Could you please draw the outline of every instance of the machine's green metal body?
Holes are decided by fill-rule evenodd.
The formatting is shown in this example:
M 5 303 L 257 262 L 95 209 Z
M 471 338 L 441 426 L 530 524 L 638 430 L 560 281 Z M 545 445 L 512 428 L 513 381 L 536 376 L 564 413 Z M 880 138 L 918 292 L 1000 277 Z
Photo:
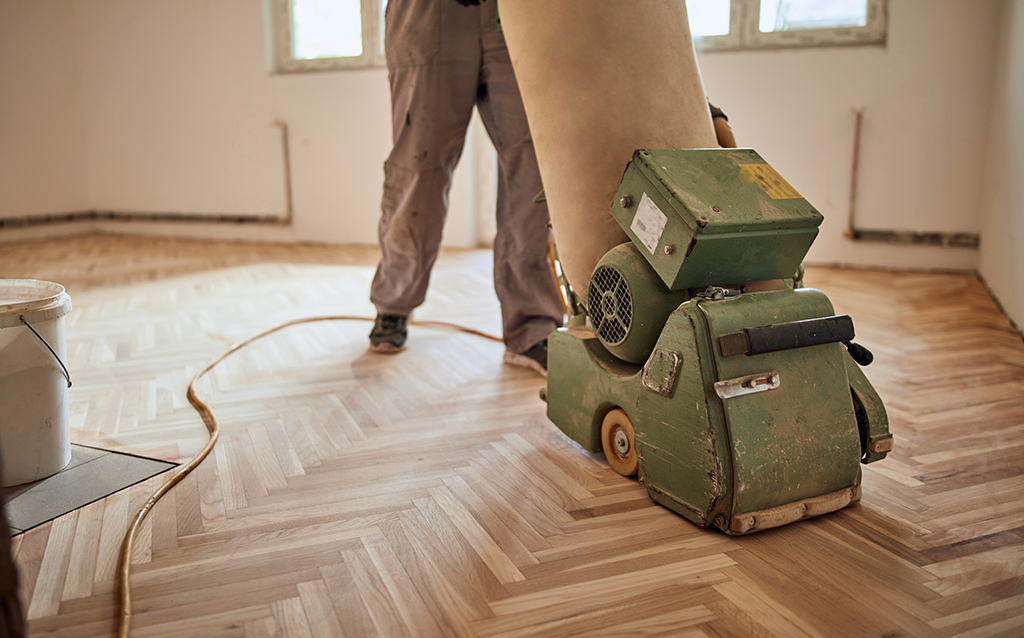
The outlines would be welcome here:
M 670 290 L 678 290 L 713 285 L 717 286 L 792 277 L 817 234 L 822 216 L 751 149 L 638 151 L 622 179 L 611 213 L 639 248 L 646 248 L 645 256 Z M 653 233 L 649 220 L 657 221 L 659 211 L 665 216 L 663 233 Z M 629 206 L 623 206 L 622 196 L 628 196 Z
M 612 212 L 634 242 L 610 251 L 595 271 L 588 294 L 589 311 L 549 337 L 547 416 L 572 439 L 591 452 L 601 451 L 601 420 L 612 408 L 622 409 L 634 425 L 639 477 L 653 499 L 701 526 L 715 525 L 732 534 L 748 533 L 838 509 L 860 498 L 861 463 L 882 459 L 891 446 L 885 411 L 875 391 L 841 342 L 827 331 L 838 319 L 828 298 L 817 290 L 787 288 L 766 292 L 739 293 L 743 283 L 792 278 L 816 234 L 821 216 L 751 149 L 639 151 L 624 175 Z M 738 334 L 756 352 L 758 333 L 771 336 L 769 352 L 743 353 L 733 349 Z

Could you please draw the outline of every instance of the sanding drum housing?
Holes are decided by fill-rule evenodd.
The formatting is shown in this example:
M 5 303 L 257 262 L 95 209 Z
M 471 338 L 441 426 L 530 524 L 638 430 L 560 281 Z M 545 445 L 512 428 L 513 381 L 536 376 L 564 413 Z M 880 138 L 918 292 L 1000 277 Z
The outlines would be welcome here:
M 652 499 L 703 527 L 714 526 L 730 534 L 747 534 L 835 511 L 861 499 L 861 464 L 882 460 L 893 447 L 884 406 L 860 367 L 870 361 L 856 345 L 852 318 L 837 313 L 824 292 L 798 286 L 796 276 L 823 216 L 752 149 L 646 149 L 637 152 L 624 174 L 609 212 L 630 241 L 609 251 L 595 270 L 585 311 L 549 337 L 548 382 L 543 393 L 550 421 L 590 452 L 603 452 L 613 470 L 625 475 L 637 474 Z M 779 281 L 779 289 L 760 291 L 744 282 Z

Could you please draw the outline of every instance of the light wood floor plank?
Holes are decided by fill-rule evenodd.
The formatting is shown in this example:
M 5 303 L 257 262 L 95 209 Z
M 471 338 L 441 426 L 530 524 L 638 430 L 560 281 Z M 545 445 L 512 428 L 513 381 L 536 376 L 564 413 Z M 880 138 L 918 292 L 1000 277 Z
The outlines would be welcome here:
M 864 468 L 863 502 L 830 515 L 742 538 L 696 527 L 652 502 L 638 483 L 613 473 L 600 455 L 586 453 L 548 422 L 537 391 L 545 382 L 531 372 L 502 364 L 504 345 L 440 327 L 412 326 L 407 350 L 391 356 L 367 351 L 368 320 L 295 325 L 232 355 L 198 385 L 220 420 L 222 437 L 214 453 L 154 508 L 136 543 L 134 636 L 330 637 L 343 636 L 711 636 L 843 638 L 847 636 L 1020 636 L 1024 625 L 1024 343 L 975 275 L 808 267 L 806 283 L 827 292 L 837 311 L 853 316 L 859 341 L 876 353 L 866 372 L 886 403 L 896 448 L 884 462 Z M 205 444 L 208 432 L 184 396 L 191 376 L 230 345 L 281 322 L 306 316 L 374 315 L 367 293 L 378 254 L 373 248 L 249 243 L 95 235 L 6 243 L 0 249 L 0 276 L 48 279 L 66 285 L 75 309 L 66 317 L 67 359 L 75 382 L 68 395 L 73 441 L 177 462 L 187 460 Z M 162 477 L 155 478 L 15 537 L 13 546 L 31 636 L 79 638 L 114 634 L 118 553 L 130 521 Z M 444 251 L 435 268 L 428 300 L 413 318 L 452 321 L 497 335 L 502 322 L 492 283 L 490 251 Z

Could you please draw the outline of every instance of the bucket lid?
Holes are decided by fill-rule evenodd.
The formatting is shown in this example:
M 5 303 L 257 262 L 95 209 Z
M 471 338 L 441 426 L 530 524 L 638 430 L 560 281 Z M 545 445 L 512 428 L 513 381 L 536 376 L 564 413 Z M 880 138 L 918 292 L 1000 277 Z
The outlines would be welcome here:
M 71 301 L 63 286 L 52 282 L 28 279 L 0 279 L 0 329 L 22 324 L 20 318 L 24 315 L 25 321 L 38 322 L 55 319 L 66 315 L 71 309 Z

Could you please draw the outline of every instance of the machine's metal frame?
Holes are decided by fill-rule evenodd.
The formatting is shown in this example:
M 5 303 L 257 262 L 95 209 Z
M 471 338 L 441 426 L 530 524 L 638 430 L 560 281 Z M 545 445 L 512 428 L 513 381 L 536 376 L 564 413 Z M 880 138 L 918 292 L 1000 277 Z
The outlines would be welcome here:
M 795 288 L 794 278 L 821 222 L 821 215 L 751 149 L 638 151 L 624 176 L 611 211 L 633 241 L 610 251 L 595 270 L 584 311 L 549 338 L 548 385 L 543 393 L 549 418 L 572 439 L 591 452 L 603 451 L 614 469 L 623 474 L 637 473 L 651 498 L 701 526 L 714 525 L 731 534 L 745 534 L 837 510 L 860 499 L 861 464 L 881 460 L 892 447 L 884 406 L 854 358 L 866 352 L 855 344 L 852 319 L 836 315 L 829 299 L 818 290 Z

